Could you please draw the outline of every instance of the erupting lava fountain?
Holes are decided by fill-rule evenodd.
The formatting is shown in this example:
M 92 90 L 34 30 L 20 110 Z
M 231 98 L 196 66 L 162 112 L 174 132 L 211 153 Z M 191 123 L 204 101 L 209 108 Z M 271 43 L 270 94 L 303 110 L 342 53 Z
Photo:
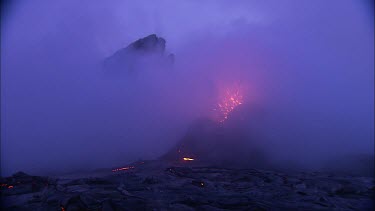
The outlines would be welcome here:
M 216 115 L 219 122 L 222 123 L 227 119 L 228 119 L 229 114 L 238 106 L 242 104 L 243 104 L 243 96 L 241 92 L 241 90 L 238 84 L 236 84 L 236 85 L 230 88 L 225 89 L 222 94 L 220 94 L 219 102 L 218 102 L 213 110 L 216 112 Z

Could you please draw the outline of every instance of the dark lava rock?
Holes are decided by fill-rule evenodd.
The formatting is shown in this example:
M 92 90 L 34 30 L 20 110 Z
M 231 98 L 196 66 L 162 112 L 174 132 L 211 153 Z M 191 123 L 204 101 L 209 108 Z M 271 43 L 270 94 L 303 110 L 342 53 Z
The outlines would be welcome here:
M 165 46 L 166 42 L 164 38 L 158 37 L 154 34 L 152 34 L 148 36 L 140 39 L 131 44 L 126 48 L 130 49 L 134 49 L 133 50 L 149 52 L 162 53 L 165 51 Z
M 49 185 L 50 181 L 46 177 L 32 176 L 22 172 L 18 172 L 11 176 L 12 177 L 1 178 L 2 183 L 1 184 L 0 188 L 2 195 L 15 195 L 31 193 L 38 192 L 45 188 Z
M 148 177 L 144 179 L 143 184 L 148 184 L 148 185 L 160 183 L 159 182 L 155 177 Z
M 205 188 L 205 183 L 202 181 L 197 180 L 193 180 L 192 183 L 192 185 L 203 188 L 204 186 Z
M 149 65 L 154 69 L 160 68 L 167 67 L 171 66 L 174 62 L 174 54 L 165 55 L 166 43 L 165 39 L 158 36 L 154 34 L 152 34 L 134 42 L 130 44 L 126 47 L 119 50 L 109 57 L 104 60 L 103 67 L 107 73 L 118 73 L 115 75 L 121 74 L 135 72 L 140 69 L 145 69 Z
M 196 120 L 191 124 L 183 137 L 179 140 L 175 146 L 159 158 L 166 161 L 180 161 L 186 158 L 193 158 L 195 163 L 198 162 L 204 165 L 217 166 L 225 168 L 225 167 L 229 166 L 233 168 L 266 168 L 271 165 L 267 160 L 264 153 L 255 146 L 249 146 L 248 128 L 242 128 L 235 125 L 227 124 L 223 124 L 208 118 L 201 118 Z M 240 106 L 235 109 L 238 109 L 242 106 Z
M 186 177 L 190 174 L 192 173 L 192 169 L 188 167 L 170 167 L 172 168 L 168 168 L 166 171 L 174 175 L 178 176 L 182 176 Z
M 115 209 L 115 208 L 111 200 L 109 199 L 110 200 L 105 200 L 102 204 L 102 210 L 105 211 L 114 211 Z
M 18 172 L 12 175 L 12 177 L 17 179 L 24 178 L 29 178 L 30 176 L 29 175 L 25 173 L 20 171 L 21 172 Z
M 160 161 L 146 161 L 138 165 L 134 164 L 134 169 L 130 171 L 125 171 L 121 173 L 103 172 L 102 177 L 74 179 L 49 179 L 21 174 L 6 178 L 1 178 L 1 181 L 11 184 L 21 180 L 25 182 L 11 188 L 3 185 L 1 190 L 2 198 L 1 210 L 138 210 L 374 210 L 373 200 L 374 194 L 374 179 L 369 177 L 341 176 L 328 175 L 323 173 L 285 173 L 252 169 L 234 169 L 215 167 L 196 166 L 182 162 L 173 164 L 167 163 L 160 165 Z M 32 190 L 31 183 L 46 182 L 47 181 L 51 184 L 41 189 Z M 11 195 L 6 191 L 14 191 Z

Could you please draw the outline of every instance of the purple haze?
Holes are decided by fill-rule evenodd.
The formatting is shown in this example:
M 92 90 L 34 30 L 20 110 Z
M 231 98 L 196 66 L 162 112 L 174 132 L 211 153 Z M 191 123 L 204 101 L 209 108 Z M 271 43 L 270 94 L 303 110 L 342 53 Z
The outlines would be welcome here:
M 209 115 L 215 103 L 218 88 L 224 84 L 231 84 L 239 81 L 246 86 L 247 105 L 253 112 L 255 123 L 247 126 L 256 132 L 257 140 L 249 140 L 262 147 L 269 157 L 278 162 L 295 162 L 309 169 L 321 168 L 328 163 L 344 157 L 362 155 L 374 156 L 374 47 L 373 12 L 369 10 L 366 1 L 266 1 L 183 1 L 161 1 L 108 1 L 97 3 L 90 1 L 27 1 L 9 4 L 2 20 L 1 43 L 2 104 L 1 165 L 2 175 L 8 175 L 20 170 L 30 173 L 44 174 L 115 166 L 137 159 L 154 159 L 166 152 L 182 137 L 189 124 L 197 118 Z M 154 70 L 143 70 L 134 78 L 105 79 L 99 67 L 102 60 L 132 42 L 150 34 L 156 34 L 167 40 L 167 51 L 176 54 L 174 71 Z

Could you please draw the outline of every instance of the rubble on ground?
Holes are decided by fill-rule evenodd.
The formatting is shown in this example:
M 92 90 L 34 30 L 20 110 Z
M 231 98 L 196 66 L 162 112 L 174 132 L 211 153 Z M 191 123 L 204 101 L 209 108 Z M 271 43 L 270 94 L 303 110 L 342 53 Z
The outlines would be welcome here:
M 1 200 L 4 210 L 123 210 L 276 210 L 369 210 L 373 209 L 374 179 L 369 177 L 363 177 L 341 176 L 317 172 L 292 174 L 252 169 L 232 169 L 165 163 L 158 161 L 145 161 L 123 171 L 113 172 L 109 169 L 107 174 L 103 174 L 99 177 L 71 178 L 54 178 L 31 176 L 21 172 L 17 173 L 10 177 L 1 178 Z

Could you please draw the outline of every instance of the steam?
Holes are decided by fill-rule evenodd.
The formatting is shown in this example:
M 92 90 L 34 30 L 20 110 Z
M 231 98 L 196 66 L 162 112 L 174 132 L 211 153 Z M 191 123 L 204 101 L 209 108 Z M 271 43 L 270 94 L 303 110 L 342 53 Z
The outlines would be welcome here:
M 360 155 L 373 156 L 374 123 L 373 114 L 374 62 L 372 16 L 361 3 L 349 1 L 280 2 L 276 1 L 269 5 L 259 2 L 198 2 L 184 1 L 179 4 L 169 1 L 141 2 L 119 1 L 97 4 L 90 2 L 78 3 L 74 1 L 55 3 L 38 1 L 34 3 L 13 3 L 2 25 L 1 61 L 2 77 L 2 139 L 1 153 L 2 175 L 8 175 L 20 170 L 32 173 L 44 174 L 116 166 L 137 159 L 153 159 L 160 156 L 176 144 L 194 120 L 201 117 L 210 117 L 219 97 L 220 90 L 237 83 L 241 84 L 245 110 L 249 120 L 242 128 L 247 128 L 252 138 L 248 143 L 262 149 L 269 159 L 281 165 L 295 163 L 308 169 L 321 168 L 329 162 L 343 157 Z M 156 68 L 148 64 L 132 75 L 115 78 L 107 78 L 100 67 L 101 62 L 117 50 L 140 38 L 153 33 L 163 37 L 167 40 L 167 51 L 176 54 L 174 69 Z

